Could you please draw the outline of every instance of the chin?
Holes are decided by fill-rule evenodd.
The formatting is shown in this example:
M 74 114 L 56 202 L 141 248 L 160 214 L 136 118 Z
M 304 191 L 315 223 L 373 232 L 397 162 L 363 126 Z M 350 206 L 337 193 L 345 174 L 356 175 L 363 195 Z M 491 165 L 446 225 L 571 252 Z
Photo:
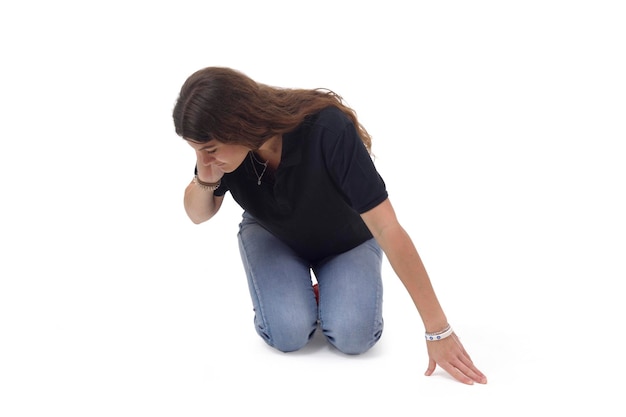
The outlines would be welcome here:
M 218 168 L 224 173 L 231 173 L 237 168 L 226 167 L 228 166 L 223 166 Z

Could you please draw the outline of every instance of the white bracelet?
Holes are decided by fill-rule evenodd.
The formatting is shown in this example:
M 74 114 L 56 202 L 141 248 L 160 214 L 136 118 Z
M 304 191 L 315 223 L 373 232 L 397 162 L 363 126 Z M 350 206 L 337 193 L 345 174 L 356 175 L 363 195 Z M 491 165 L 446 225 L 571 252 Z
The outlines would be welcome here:
M 438 332 L 432 333 L 425 333 L 425 339 L 428 341 L 438 341 L 450 336 L 453 332 L 452 326 L 448 325 L 445 329 Z

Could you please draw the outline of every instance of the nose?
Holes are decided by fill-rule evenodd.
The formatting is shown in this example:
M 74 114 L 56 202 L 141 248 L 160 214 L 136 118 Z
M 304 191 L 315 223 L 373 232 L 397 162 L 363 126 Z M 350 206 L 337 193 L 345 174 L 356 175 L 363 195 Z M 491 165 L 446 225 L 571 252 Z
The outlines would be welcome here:
M 215 158 L 205 152 L 201 152 L 201 162 L 204 166 L 208 166 L 209 165 L 215 161 Z

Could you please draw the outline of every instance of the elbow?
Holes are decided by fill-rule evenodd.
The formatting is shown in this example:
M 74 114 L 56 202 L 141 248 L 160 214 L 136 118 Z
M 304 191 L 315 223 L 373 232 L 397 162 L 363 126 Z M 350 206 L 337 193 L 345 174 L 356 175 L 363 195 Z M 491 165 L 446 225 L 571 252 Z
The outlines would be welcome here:
M 202 216 L 189 212 L 187 212 L 187 214 L 192 223 L 196 225 L 202 224 L 211 218 L 211 216 Z

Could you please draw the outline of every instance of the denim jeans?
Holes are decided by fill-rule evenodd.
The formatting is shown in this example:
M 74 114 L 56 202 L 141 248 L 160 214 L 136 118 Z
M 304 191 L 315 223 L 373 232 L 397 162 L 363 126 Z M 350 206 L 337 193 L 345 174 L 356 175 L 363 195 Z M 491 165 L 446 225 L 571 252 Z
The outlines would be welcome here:
M 319 326 L 330 343 L 345 354 L 360 354 L 370 349 L 380 338 L 383 330 L 382 307 L 382 251 L 374 238 L 351 250 L 322 260 L 313 264 L 301 258 L 283 242 L 265 229 L 249 213 L 244 213 L 238 235 L 239 247 L 248 282 L 254 310 L 254 323 L 258 334 L 271 346 L 283 352 L 295 351 L 305 346 Z M 319 305 L 317 305 L 313 289 L 311 270 L 319 286 Z

